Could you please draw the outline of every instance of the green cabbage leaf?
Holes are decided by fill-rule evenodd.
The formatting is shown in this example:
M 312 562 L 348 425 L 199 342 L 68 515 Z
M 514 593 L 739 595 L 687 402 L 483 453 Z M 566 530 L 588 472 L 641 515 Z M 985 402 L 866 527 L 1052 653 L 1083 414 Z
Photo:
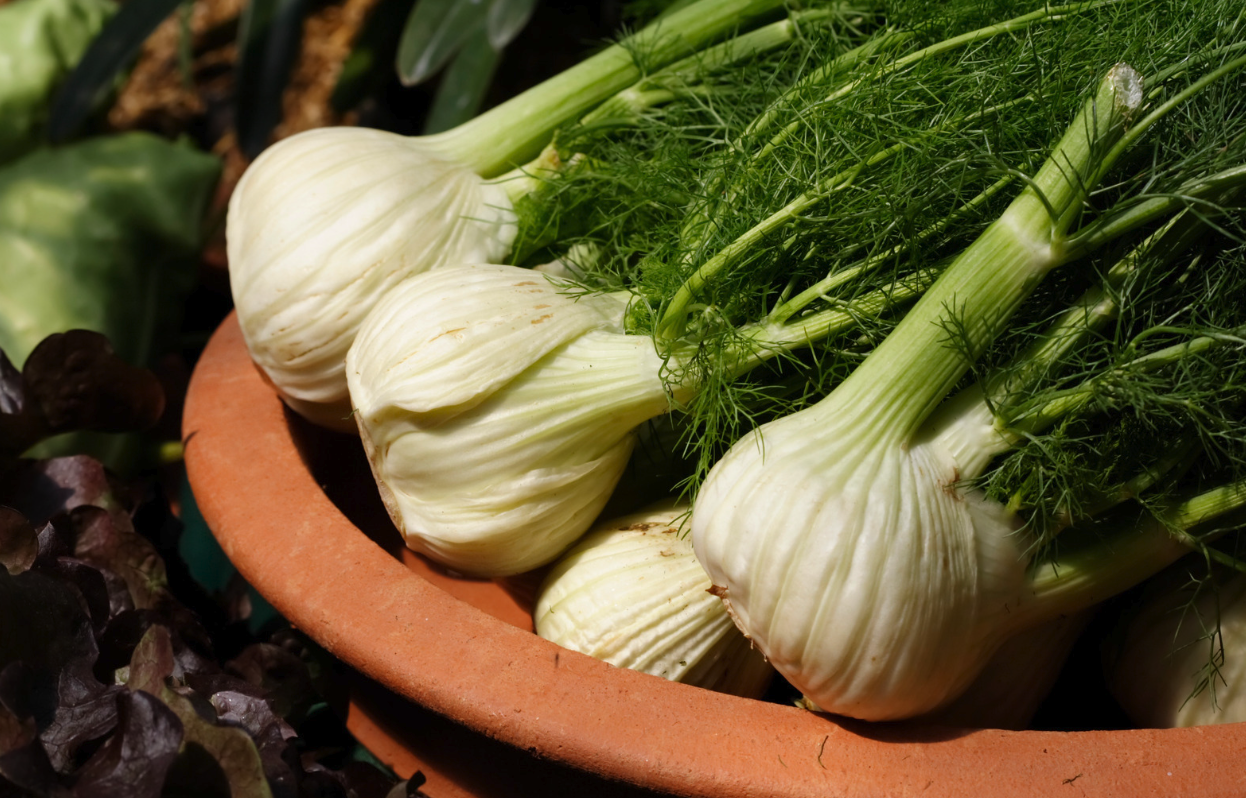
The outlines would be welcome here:
M 6 163 L 33 149 L 38 145 L 47 116 L 52 94 L 60 82 L 74 66 L 116 8 L 112 0 L 17 0 L 0 8 L 0 163 Z

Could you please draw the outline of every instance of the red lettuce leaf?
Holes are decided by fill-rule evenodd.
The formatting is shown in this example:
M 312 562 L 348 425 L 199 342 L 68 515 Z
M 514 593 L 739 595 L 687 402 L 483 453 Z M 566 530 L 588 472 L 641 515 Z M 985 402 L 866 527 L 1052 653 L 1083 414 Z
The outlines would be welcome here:
M 18 510 L 38 529 L 57 515 L 84 505 L 91 505 L 116 511 L 118 506 L 113 483 L 103 466 L 92 458 L 82 455 L 44 460 L 20 460 L 5 480 L 0 481 L 0 503 Z
M 148 370 L 132 366 L 117 356 L 106 336 L 89 330 L 72 330 L 51 335 L 42 340 L 29 355 L 22 370 L 26 409 L 35 408 L 51 434 L 82 430 L 121 432 L 148 429 L 158 421 L 164 410 L 164 394 L 158 379 Z
M 0 506 L 0 565 L 4 566 L 10 575 L 17 575 L 29 569 L 34 563 L 39 551 L 38 537 L 33 527 L 23 514 L 10 507 Z
M 91 566 L 117 574 L 123 579 L 129 591 L 133 607 L 137 609 L 157 608 L 170 600 L 163 562 L 150 541 L 132 530 L 128 517 L 118 523 L 118 515 L 95 506 L 83 506 L 72 509 L 68 514 L 75 533 L 74 555 Z
M 166 681 L 174 677 L 177 669 L 171 634 L 167 628 L 161 625 L 154 624 L 149 627 L 134 649 L 131 657 L 126 685 L 133 691 L 144 691 L 154 696 L 161 696 L 166 685 Z
M 80 798 L 160 798 L 166 776 L 176 757 L 182 741 L 182 724 L 176 715 L 156 697 L 145 692 L 123 691 L 114 697 L 118 719 L 117 730 L 78 771 L 74 786 L 74 795 Z

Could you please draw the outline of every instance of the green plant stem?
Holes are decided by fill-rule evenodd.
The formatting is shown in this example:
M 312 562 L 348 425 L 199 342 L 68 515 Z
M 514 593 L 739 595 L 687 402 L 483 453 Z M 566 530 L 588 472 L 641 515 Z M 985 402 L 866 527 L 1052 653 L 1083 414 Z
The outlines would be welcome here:
M 1241 336 L 1246 334 L 1246 327 L 1225 334 L 1200 336 L 1139 357 L 1072 388 L 1062 391 L 1036 408 L 1030 409 L 1018 417 L 1008 419 L 1008 430 L 1014 434 L 1036 434 L 1070 414 L 1084 409 L 1096 395 L 1124 376 L 1152 372 L 1185 360 L 1192 356 L 1229 344 L 1244 345 L 1246 341 Z M 1158 328 L 1149 332 L 1180 332 Z
M 796 322 L 781 324 L 766 321 L 742 326 L 737 329 L 734 340 L 723 349 L 722 357 L 715 367 L 715 376 L 733 379 L 777 356 L 847 332 L 859 326 L 863 318 L 880 316 L 904 303 L 921 295 L 937 277 L 938 269 L 927 269 L 906 277 L 885 288 L 874 291 L 839 306 L 806 316 Z M 685 375 L 684 379 L 671 386 L 671 399 L 678 405 L 687 405 L 706 385 L 695 375 Z M 677 362 L 691 359 L 695 348 L 678 342 L 669 354 Z
M 830 9 L 815 9 L 794 13 L 785 19 L 734 37 L 674 63 L 652 75 L 647 76 L 610 97 L 584 116 L 578 123 L 579 133 L 597 132 L 635 125 L 646 110 L 674 101 L 681 97 L 705 93 L 709 89 L 688 84 L 699 76 L 793 42 L 803 26 L 811 24 L 827 24 L 835 15 Z M 555 142 L 551 142 L 534 158 L 497 177 L 495 181 L 503 187 L 513 203 L 535 192 L 550 179 L 564 175 L 574 160 L 562 161 Z
M 786 226 L 812 205 L 833 193 L 848 188 L 864 169 L 900 152 L 906 145 L 896 144 L 877 153 L 870 158 L 819 183 L 818 187 L 802 194 L 755 225 L 701 264 L 681 286 L 666 307 L 656 329 L 656 338 L 670 342 L 685 332 L 688 312 L 697 295 L 715 275 L 738 264 L 757 246 L 777 230 Z
M 1144 510 L 1130 523 L 1122 525 L 1109 519 L 1097 525 L 1101 533 L 1081 536 L 1095 542 L 1079 549 L 1062 551 L 1059 562 L 1042 564 L 1031 576 L 1027 591 L 1013 612 L 1020 624 L 1080 610 L 1093 605 L 1145 579 L 1178 559 L 1196 546 L 1202 545 L 1235 527 L 1225 523 L 1235 513 L 1246 507 L 1246 480 L 1240 480 L 1203 492 L 1174 506 L 1156 518 Z M 1220 521 L 1220 527 L 1203 534 L 1194 534 L 1195 528 Z
M 734 37 L 674 63 L 619 92 L 585 115 L 580 122 L 581 129 L 611 128 L 635 124 L 645 111 L 675 99 L 680 95 L 696 91 L 696 82 L 705 74 L 765 53 L 795 41 L 804 26 L 827 24 L 835 20 L 836 12 L 829 8 L 794 12 L 787 18 Z
M 738 376 L 781 353 L 792 351 L 847 332 L 859 326 L 862 319 L 879 317 L 905 303 L 916 299 L 933 284 L 939 273 L 939 269 L 925 269 L 895 281 L 890 285 L 849 301 L 842 302 L 833 307 L 805 316 L 794 322 L 778 323 L 770 320 L 744 325 L 738 328 L 738 337 L 728 350 L 724 372 L 729 378 Z
M 811 86 L 825 83 L 836 86 L 842 85 L 841 81 L 854 70 L 870 59 L 902 46 L 913 38 L 913 32 L 888 29 L 860 45 L 847 51 L 801 79 L 772 103 L 770 108 L 748 125 L 740 137 L 740 141 L 757 136 L 772 127 L 782 110 L 791 104 L 793 98 Z M 758 158 L 773 150 L 780 136 L 789 136 L 796 126 L 788 125 L 759 153 Z
M 1216 204 L 1233 197 L 1246 183 L 1246 163 L 1188 183 L 1172 194 L 1153 196 L 1133 204 L 1118 212 L 1111 213 L 1095 221 L 1068 238 L 1063 245 L 1063 258 L 1067 261 L 1084 256 L 1106 243 L 1182 209 L 1193 208 L 1209 216 L 1220 214 L 1221 208 Z
M 864 412 L 873 428 L 903 446 L 945 398 L 970 365 L 970 359 L 993 341 L 1017 307 L 1048 271 L 1060 262 L 1061 223 L 1070 207 L 1079 207 L 1092 187 L 1084 178 L 1098 170 L 1100 154 L 1123 132 L 1124 123 L 1141 101 L 1138 76 L 1131 68 L 1119 66 L 1112 69 L 1071 125 L 1032 181 L 989 228 L 958 257 L 878 348 L 827 398 L 813 408 L 829 413 Z M 931 343 L 932 333 L 957 323 L 968 352 Z
M 788 89 L 777 99 L 770 104 L 770 108 L 752 121 L 741 135 L 728 146 L 728 151 L 744 151 L 748 140 L 759 135 L 771 126 L 782 110 L 791 106 L 796 96 L 809 85 L 824 81 L 838 81 L 866 60 L 902 44 L 912 38 L 911 33 L 888 30 L 876 37 L 838 56 Z M 705 196 L 719 198 L 692 210 L 682 225 L 680 239 L 689 253 L 695 251 L 713 228 L 713 209 L 728 206 L 737 193 L 735 186 L 726 188 L 727 174 L 720 171 L 712 178 L 705 191 Z M 756 153 L 750 161 L 755 166 L 761 159 Z
M 1097 0 L 1089 2 L 1046 8 L 947 39 L 899 58 L 877 72 L 845 83 L 838 80 L 871 58 L 908 42 L 913 36 L 909 32 L 889 30 L 878 37 L 842 55 L 798 83 L 749 126 L 741 139 L 757 135 L 772 126 L 780 109 L 800 91 L 820 80 L 834 80 L 835 90 L 820 100 L 820 104 L 830 104 L 842 99 L 865 83 L 910 67 L 926 59 L 939 56 L 996 36 L 1014 33 L 1040 21 L 1061 21 L 1071 14 L 1091 10 L 1111 2 L 1124 2 L 1128 0 Z M 689 251 L 694 251 L 705 239 L 711 229 L 709 207 L 691 215 L 680 235 Z M 755 165 L 770 155 L 804 124 L 798 120 L 787 125 L 768 141 L 750 160 Z M 709 188 L 706 196 L 723 197 L 715 206 L 729 206 L 737 192 L 735 188 L 726 189 L 720 180 Z M 671 321 L 666 323 L 677 331 L 683 323 Z
M 495 177 L 534 156 L 546 145 L 555 128 L 578 119 L 603 100 L 635 83 L 643 74 L 680 59 L 738 28 L 744 27 L 784 6 L 783 0 L 701 0 L 649 26 L 622 42 L 611 46 L 571 68 L 450 131 L 425 138 L 430 145 L 487 178 Z
M 987 401 L 997 406 L 996 415 L 1004 417 L 1002 426 L 1007 426 L 1008 406 L 1012 398 L 1028 395 L 1042 378 L 1065 357 L 1116 316 L 1119 309 L 1113 295 L 1130 275 L 1137 271 L 1145 259 L 1150 262 L 1170 262 L 1182 253 L 1207 231 L 1203 219 L 1188 210 L 1174 216 L 1112 266 L 1105 276 L 1103 285 L 1090 288 L 1049 327 L 1047 331 L 1004 371 L 989 381 L 983 392 Z
M 772 324 L 781 324 L 816 301 L 825 299 L 830 292 L 864 274 L 869 273 L 900 254 L 931 239 L 970 212 L 982 206 L 1014 180 L 1011 175 L 1001 178 L 978 195 L 935 224 L 915 235 L 912 240 L 871 257 L 860 263 L 834 272 L 795 296 L 777 303 L 769 315 L 768 322 Z
M 851 93 L 864 83 L 905 69 L 930 58 L 946 54 L 993 37 L 1018 32 L 1037 22 L 1053 22 L 1065 20 L 1068 15 L 1091 10 L 1111 2 L 1125 2 L 1129 0 L 1098 0 L 1088 2 L 1045 8 L 946 39 L 897 59 L 876 73 L 842 84 L 820 101 L 824 104 L 832 103 Z M 791 136 L 800 126 L 800 121 L 789 124 L 771 139 L 757 154 L 758 160 L 767 156 Z M 884 50 L 902 44 L 913 37 L 909 32 L 897 32 L 883 40 Z M 875 53 L 863 52 L 849 62 L 853 68 Z M 824 69 L 829 76 L 839 72 L 833 63 Z
M 1067 508 L 1061 509 L 1053 520 L 1049 529 L 1044 530 L 1044 536 L 1049 542 L 1077 522 L 1095 518 L 1130 500 L 1134 500 L 1167 476 L 1178 476 L 1192 466 L 1204 452 L 1192 436 L 1186 436 L 1174 442 L 1169 454 L 1121 485 L 1116 492 L 1086 506 L 1080 507 L 1076 519 Z M 1014 496 L 1010 505 L 1015 511 L 1022 503 L 1020 496 Z
M 1231 75 L 1246 66 L 1246 56 L 1242 56 L 1221 66 L 1205 75 L 1153 109 L 1134 126 L 1122 136 L 1105 158 L 1106 163 L 1113 163 L 1130 147 L 1156 122 L 1161 119 L 1180 104 L 1195 96 L 1217 81 Z

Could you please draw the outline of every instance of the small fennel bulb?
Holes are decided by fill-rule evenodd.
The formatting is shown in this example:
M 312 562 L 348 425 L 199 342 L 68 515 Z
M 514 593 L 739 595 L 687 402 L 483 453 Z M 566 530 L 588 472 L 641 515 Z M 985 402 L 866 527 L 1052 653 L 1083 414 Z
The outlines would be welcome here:
M 385 504 L 411 547 L 459 571 L 498 577 L 526 571 L 553 560 L 592 524 L 623 472 L 633 447 L 636 425 L 667 410 L 671 400 L 660 377 L 662 362 L 648 337 L 623 335 L 622 325 L 629 294 L 573 295 L 573 286 L 534 271 L 509 266 L 471 265 L 417 275 L 395 288 L 368 316 L 347 358 L 347 375 L 359 430 Z
M 761 696 L 774 671 L 733 625 L 722 603 L 708 592 L 712 584 L 693 554 L 691 542 L 679 527 L 688 507 L 665 502 L 631 515 L 599 523 L 554 564 L 542 584 L 534 613 L 537 634 L 562 646 L 622 667 L 709 689 L 749 697 Z
M 1246 722 L 1246 576 L 1237 574 L 1213 586 L 1203 581 L 1195 593 L 1188 568 L 1173 568 L 1150 586 L 1141 605 L 1133 609 L 1120 632 L 1118 645 L 1104 658 L 1109 688 L 1127 714 L 1139 725 L 1153 729 Z
M 486 182 L 467 167 L 443 157 L 420 141 L 381 131 L 353 128 L 325 128 L 300 133 L 265 151 L 241 179 L 230 200 L 228 240 L 231 284 L 240 324 L 252 357 L 295 410 L 324 426 L 353 429 L 343 369 L 344 357 L 371 305 L 406 277 L 450 264 L 499 261 L 507 255 L 516 232 L 511 201 L 500 186 Z

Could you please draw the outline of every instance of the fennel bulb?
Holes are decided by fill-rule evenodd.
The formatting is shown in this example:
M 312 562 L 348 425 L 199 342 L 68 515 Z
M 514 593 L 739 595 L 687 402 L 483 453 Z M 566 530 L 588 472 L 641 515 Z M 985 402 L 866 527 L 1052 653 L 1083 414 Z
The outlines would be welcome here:
M 504 260 L 515 236 L 512 202 L 503 187 L 485 182 L 539 152 L 556 128 L 573 120 L 634 81 L 648 69 L 663 66 L 783 5 L 779 0 L 701 0 L 595 56 L 454 130 L 418 139 L 354 128 L 310 131 L 282 141 L 265 151 L 248 170 L 231 198 L 226 231 L 232 291 L 249 352 L 289 406 L 314 422 L 341 429 L 351 429 L 343 361 L 364 316 L 378 299 L 405 277 L 454 263 Z
M 692 524 L 694 548 L 736 622 L 764 652 L 771 663 L 821 709 L 873 721 L 909 717 L 933 710 L 965 690 L 1003 638 L 997 630 L 1024 585 L 1024 561 L 1014 535 L 1021 523 L 1001 507 L 972 492 L 958 491 L 959 467 L 940 440 L 907 445 L 902 436 L 880 432 L 887 419 L 865 419 L 827 403 L 770 423 L 737 444 L 711 471 L 694 505 Z
M 386 507 L 411 548 L 464 573 L 499 576 L 522 572 L 551 561 L 591 526 L 623 472 L 635 441 L 635 426 L 667 409 L 671 400 L 660 376 L 663 363 L 649 338 L 622 334 L 622 324 L 629 294 L 573 295 L 573 286 L 530 270 L 499 265 L 467 265 L 414 276 L 392 290 L 366 319 L 348 355 L 346 369 L 355 418 Z
M 734 445 L 709 473 L 693 507 L 692 530 L 695 549 L 734 620 L 811 703 L 827 711 L 870 720 L 905 718 L 929 712 L 951 701 L 971 683 L 1001 643 L 1029 619 L 1017 611 L 1028 589 L 1022 548 L 1015 535 L 1022 523 L 1005 507 L 959 487 L 1001 447 L 1000 436 L 976 402 L 956 403 L 934 412 L 968 366 L 961 354 L 935 335 L 950 308 L 956 308 L 970 341 L 989 342 L 1029 290 L 1061 260 L 1064 210 L 1077 206 L 1093 182 L 1097 155 L 1123 133 L 1124 123 L 1143 104 L 1140 77 L 1120 64 L 1109 73 L 1032 182 L 989 229 L 947 269 L 889 337 L 830 395 L 810 408 L 761 426 Z
M 1130 611 L 1117 636 L 1117 644 L 1105 658 L 1108 687 L 1127 714 L 1139 726 L 1151 728 L 1184 727 L 1246 721 L 1246 577 L 1238 573 L 1215 584 L 1202 583 L 1196 591 L 1189 568 L 1174 568 L 1145 590 L 1141 604 Z
M 514 216 L 507 192 L 416 140 L 381 131 L 353 128 L 325 128 L 300 133 L 265 151 L 239 182 L 230 201 L 227 241 L 231 281 L 239 322 L 253 358 L 296 411 L 322 425 L 343 429 L 353 428 L 343 370 L 346 353 L 371 305 L 407 277 L 451 264 L 499 261 L 505 257 L 515 236 Z
M 681 531 L 679 521 L 688 508 L 667 502 L 624 517 L 601 521 L 553 565 L 540 588 L 534 613 L 535 629 L 542 638 L 615 665 L 722 692 L 749 697 L 762 695 L 774 671 L 735 627 L 720 601 L 709 593 L 710 581 L 695 558 L 690 540 Z

